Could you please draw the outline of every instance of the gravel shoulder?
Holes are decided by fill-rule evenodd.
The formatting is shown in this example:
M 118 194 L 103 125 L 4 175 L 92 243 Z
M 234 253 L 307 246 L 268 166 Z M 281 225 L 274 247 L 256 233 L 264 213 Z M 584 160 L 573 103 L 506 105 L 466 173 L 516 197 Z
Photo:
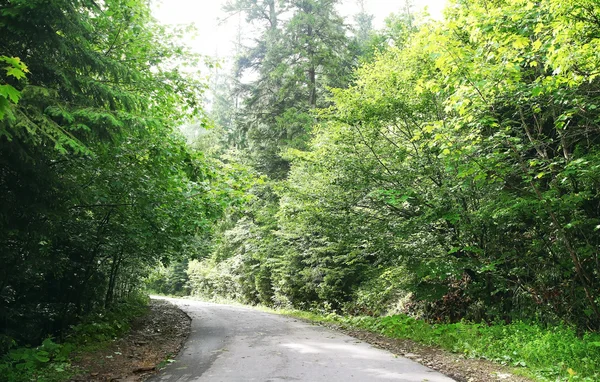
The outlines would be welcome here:
M 74 368 L 81 371 L 72 381 L 111 382 L 133 382 L 142 381 L 156 373 L 159 368 L 169 363 L 179 352 L 190 332 L 191 318 L 179 308 L 165 300 L 152 299 L 150 303 L 148 313 L 133 322 L 132 329 L 128 335 L 120 339 L 116 340 L 107 347 L 91 352 L 86 352 L 75 355 L 73 364 Z
M 515 369 L 482 359 L 470 359 L 458 354 L 441 349 L 424 345 L 411 340 L 399 339 L 393 339 L 385 336 L 360 329 L 349 329 L 331 324 L 322 324 L 325 326 L 366 342 L 373 346 L 413 360 L 430 368 L 438 371 L 460 382 L 490 382 L 494 381 L 513 382 L 531 382 L 535 380 L 515 374 Z

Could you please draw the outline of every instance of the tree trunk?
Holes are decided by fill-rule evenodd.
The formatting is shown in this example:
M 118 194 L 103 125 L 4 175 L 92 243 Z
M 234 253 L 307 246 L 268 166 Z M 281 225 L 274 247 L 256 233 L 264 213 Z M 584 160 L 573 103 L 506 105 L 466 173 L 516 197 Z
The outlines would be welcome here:
M 121 249 L 118 254 L 114 254 L 112 260 L 111 269 L 109 279 L 109 283 L 107 288 L 107 292 L 105 297 L 104 306 L 105 308 L 109 307 L 112 303 L 114 299 L 114 289 L 118 272 L 122 261 L 123 250 Z

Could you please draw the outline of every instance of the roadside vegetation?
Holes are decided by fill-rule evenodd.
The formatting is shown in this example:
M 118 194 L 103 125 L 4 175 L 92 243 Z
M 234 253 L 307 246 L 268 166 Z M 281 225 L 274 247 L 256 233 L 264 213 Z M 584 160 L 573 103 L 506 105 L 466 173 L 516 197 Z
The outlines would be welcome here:
M 373 30 L 368 12 L 357 15 L 352 29 L 340 34 L 336 9 L 327 3 L 306 1 L 256 2 L 238 0 L 228 10 L 241 13 L 262 32 L 262 37 L 239 52 L 236 69 L 230 76 L 222 75 L 211 85 L 217 101 L 211 112 L 219 128 L 195 141 L 196 147 L 253 178 L 246 202 L 228 208 L 215 227 L 209 256 L 157 271 L 150 277 L 150 284 L 168 293 L 227 298 L 245 303 L 328 314 L 353 325 L 522 368 L 542 380 L 597 380 L 600 319 L 600 278 L 598 230 L 600 226 L 599 81 L 597 2 L 545 1 L 452 1 L 440 22 L 412 12 L 409 5 L 388 19 L 385 29 Z M 163 282 L 169 278 L 179 280 L 179 288 Z M 301 38 L 314 31 L 315 38 Z
M 338 325 L 343 328 L 355 328 L 362 329 L 397 339 L 407 339 L 430 346 L 434 346 L 470 358 L 477 358 L 491 361 L 514 368 L 514 372 L 542 381 L 566 380 L 571 381 L 596 381 L 600 379 L 598 367 L 600 360 L 600 335 L 594 333 L 578 334 L 574 328 L 565 326 L 545 327 L 535 324 L 521 322 L 488 324 L 482 324 L 465 322 L 432 324 L 407 315 L 393 315 L 381 317 L 365 316 L 342 316 L 334 314 L 323 314 L 282 309 L 277 312 L 317 322 Z
M 75 350 L 79 354 L 97 350 L 109 345 L 115 340 L 128 332 L 132 321 L 147 312 L 148 298 L 142 295 L 137 295 L 115 304 L 108 310 L 93 312 L 82 318 L 78 324 L 70 328 L 61 339 L 46 337 L 39 346 L 29 347 L 18 346 L 16 342 L 9 344 L 8 350 L 0 359 L 0 381 L 19 382 L 39 381 L 44 382 L 56 382 L 65 381 L 83 371 L 72 368 L 72 354 Z
M 594 0 L 451 0 L 442 21 L 415 13 L 409 2 L 388 18 L 385 28 L 373 29 L 373 18 L 364 7 L 350 22 L 339 15 L 336 0 L 231 0 L 224 11 L 240 15 L 256 34 L 239 34 L 232 72 L 215 71 L 209 82 L 196 69 L 213 64 L 189 51 L 181 41 L 188 28 L 159 25 L 146 0 L 11 0 L 0 6 L 0 351 L 2 377 L 51 379 L 68 365 L 69 336 L 118 335 L 120 319 L 103 321 L 144 287 L 163 293 L 228 298 L 248 304 L 316 312 L 366 328 L 529 369 L 541 378 L 564 380 L 597 380 L 600 319 L 600 36 L 600 4 Z M 203 110 L 204 97 L 210 97 L 211 112 Z

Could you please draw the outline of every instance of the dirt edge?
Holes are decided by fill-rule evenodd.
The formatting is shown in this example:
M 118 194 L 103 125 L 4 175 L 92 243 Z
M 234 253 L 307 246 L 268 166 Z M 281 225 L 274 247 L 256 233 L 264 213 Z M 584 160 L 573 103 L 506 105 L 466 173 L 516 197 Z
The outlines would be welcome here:
M 509 382 L 534 382 L 535 380 L 515 374 L 515 369 L 482 359 L 472 359 L 438 348 L 424 345 L 411 340 L 403 339 L 394 339 L 362 329 L 352 328 L 345 328 L 335 324 L 327 323 L 318 323 L 308 320 L 304 320 L 313 324 L 317 324 L 341 332 L 370 344 L 373 346 L 413 360 L 414 361 L 437 371 L 454 379 L 458 382 L 490 382 L 494 381 Z
M 158 299 L 151 299 L 148 312 L 134 321 L 130 333 L 124 337 L 116 340 L 107 347 L 96 351 L 83 353 L 74 355 L 73 369 L 81 371 L 70 381 L 75 382 L 89 381 L 94 382 L 142 382 L 157 373 L 159 368 L 175 357 L 181 350 L 190 333 L 191 317 L 186 313 L 170 302 Z

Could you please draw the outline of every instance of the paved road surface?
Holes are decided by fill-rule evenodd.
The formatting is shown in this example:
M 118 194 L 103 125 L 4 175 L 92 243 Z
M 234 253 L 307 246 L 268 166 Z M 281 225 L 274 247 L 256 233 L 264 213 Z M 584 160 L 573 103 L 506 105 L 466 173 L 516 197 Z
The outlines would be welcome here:
M 332 382 L 361 381 L 446 382 L 453 382 L 453 380 L 410 360 L 373 347 L 356 339 L 334 331 L 287 317 L 266 313 L 248 308 L 186 300 L 169 299 L 192 317 L 191 335 L 174 363 L 150 380 L 154 382 L 241 381 L 275 382 L 280 381 Z

